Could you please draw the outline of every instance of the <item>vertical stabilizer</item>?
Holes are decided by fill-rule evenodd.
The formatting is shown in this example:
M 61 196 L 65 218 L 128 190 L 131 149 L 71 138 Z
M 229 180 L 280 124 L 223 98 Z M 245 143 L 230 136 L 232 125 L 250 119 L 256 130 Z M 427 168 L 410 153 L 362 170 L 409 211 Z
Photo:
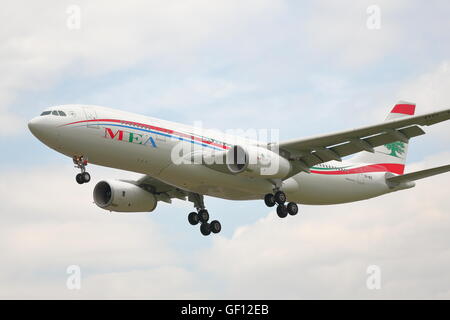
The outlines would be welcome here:
M 408 147 L 408 143 L 397 141 L 382 146 L 376 147 L 374 153 L 372 153 L 365 151 L 359 153 L 350 159 L 349 162 L 354 163 L 358 163 L 377 164 L 385 166 L 388 170 L 388 171 L 399 174 L 403 174 L 404 170 Z M 392 109 L 385 119 L 388 121 L 405 117 L 413 116 L 415 112 L 415 104 L 413 103 L 403 101 L 399 101 Z

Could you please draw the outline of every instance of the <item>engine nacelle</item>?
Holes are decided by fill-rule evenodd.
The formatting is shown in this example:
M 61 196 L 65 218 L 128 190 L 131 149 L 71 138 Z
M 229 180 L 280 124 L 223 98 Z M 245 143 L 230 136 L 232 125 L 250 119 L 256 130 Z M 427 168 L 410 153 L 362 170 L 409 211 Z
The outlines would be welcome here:
M 291 164 L 287 159 L 268 149 L 256 146 L 243 147 L 239 146 L 234 146 L 227 152 L 226 159 L 226 164 L 229 171 L 234 174 L 240 174 L 252 177 L 283 178 L 287 176 L 291 170 Z
M 151 212 L 156 208 L 157 202 L 155 195 L 131 183 L 118 180 L 110 180 L 106 181 L 101 181 L 96 184 L 93 193 L 94 203 L 101 208 L 107 210 L 119 212 Z

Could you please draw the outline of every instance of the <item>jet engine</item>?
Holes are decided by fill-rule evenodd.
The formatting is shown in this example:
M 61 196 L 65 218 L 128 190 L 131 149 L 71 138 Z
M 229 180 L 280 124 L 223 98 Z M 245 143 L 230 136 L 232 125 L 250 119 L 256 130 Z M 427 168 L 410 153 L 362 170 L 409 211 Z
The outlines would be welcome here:
M 234 174 L 240 174 L 252 177 L 283 178 L 287 176 L 291 170 L 291 164 L 287 159 L 268 149 L 256 146 L 243 147 L 239 146 L 234 146 L 226 153 L 226 165 L 229 171 Z
M 117 180 L 111 180 L 105 181 L 105 180 L 97 183 L 94 188 L 93 195 L 94 201 L 97 206 L 103 209 L 118 212 L 151 212 L 156 208 L 157 202 L 155 195 L 129 182 Z

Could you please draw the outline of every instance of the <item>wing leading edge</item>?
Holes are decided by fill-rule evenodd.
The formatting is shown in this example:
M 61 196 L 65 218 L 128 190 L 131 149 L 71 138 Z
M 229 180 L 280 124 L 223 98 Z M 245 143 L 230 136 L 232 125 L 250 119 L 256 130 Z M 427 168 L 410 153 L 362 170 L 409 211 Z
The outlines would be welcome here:
M 171 204 L 171 199 L 175 198 L 177 199 L 186 200 L 186 197 L 190 194 L 188 191 L 178 188 L 148 175 L 144 175 L 143 177 L 136 181 L 127 180 L 125 181 L 136 185 L 154 194 L 159 201 L 163 201 Z

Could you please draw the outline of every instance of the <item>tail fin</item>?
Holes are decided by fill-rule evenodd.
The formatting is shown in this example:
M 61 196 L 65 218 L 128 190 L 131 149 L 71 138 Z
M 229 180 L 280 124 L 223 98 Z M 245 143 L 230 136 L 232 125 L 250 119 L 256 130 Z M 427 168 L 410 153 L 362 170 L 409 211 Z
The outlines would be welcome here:
M 375 152 L 372 153 L 365 151 L 359 153 L 350 159 L 349 162 L 356 163 L 366 163 L 383 165 L 391 172 L 398 174 L 403 174 L 405 166 L 406 157 L 408 148 L 408 143 L 398 141 L 374 148 Z M 397 119 L 414 115 L 415 111 L 415 104 L 413 103 L 403 101 L 399 101 L 390 112 L 386 118 L 386 121 Z

